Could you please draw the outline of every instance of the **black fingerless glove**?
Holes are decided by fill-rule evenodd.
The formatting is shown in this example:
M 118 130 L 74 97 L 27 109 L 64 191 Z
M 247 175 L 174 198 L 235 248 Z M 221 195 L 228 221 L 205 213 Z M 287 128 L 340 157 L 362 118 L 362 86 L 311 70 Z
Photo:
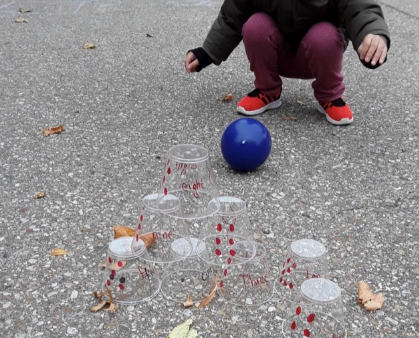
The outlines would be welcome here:
M 204 68 L 213 63 L 213 61 L 202 47 L 198 47 L 200 48 L 193 49 L 188 51 L 187 53 L 192 52 L 195 56 L 197 59 L 199 63 L 199 65 L 196 71 L 198 72 L 202 70 Z

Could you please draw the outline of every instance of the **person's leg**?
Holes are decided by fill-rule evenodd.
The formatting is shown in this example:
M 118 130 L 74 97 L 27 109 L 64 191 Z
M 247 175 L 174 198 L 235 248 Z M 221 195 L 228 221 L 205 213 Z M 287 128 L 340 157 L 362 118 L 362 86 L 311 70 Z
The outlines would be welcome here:
M 312 85 L 315 97 L 318 101 L 320 105 L 319 110 L 326 115 L 329 122 L 340 125 L 345 124 L 350 124 L 353 120 L 353 114 L 349 107 L 341 98 L 345 88 L 343 81 L 342 69 L 343 53 L 343 39 L 337 29 L 333 24 L 326 22 L 322 22 L 311 27 L 300 43 L 295 53 L 287 54 L 288 53 L 279 54 L 278 61 L 278 66 L 279 74 L 283 76 L 292 78 L 309 79 L 314 78 Z
M 256 13 L 250 17 L 243 27 L 242 32 L 244 46 L 250 65 L 250 70 L 254 73 L 255 77 L 254 85 L 256 89 L 238 103 L 237 110 L 241 113 L 247 115 L 254 115 L 259 114 L 269 109 L 273 109 L 279 107 L 281 103 L 280 98 L 282 87 L 282 81 L 278 74 L 278 50 L 283 44 L 283 40 L 273 19 L 268 15 L 264 13 Z

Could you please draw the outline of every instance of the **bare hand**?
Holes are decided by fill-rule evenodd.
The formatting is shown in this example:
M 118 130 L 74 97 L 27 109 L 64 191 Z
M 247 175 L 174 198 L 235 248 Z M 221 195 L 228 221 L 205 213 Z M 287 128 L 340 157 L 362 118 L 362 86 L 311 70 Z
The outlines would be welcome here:
M 388 49 L 384 38 L 378 35 L 369 34 L 365 36 L 363 41 L 359 47 L 357 51 L 360 57 L 360 59 L 368 63 L 371 61 L 371 65 L 374 66 L 378 63 L 381 64 L 385 61 L 387 54 Z
M 186 57 L 185 60 L 185 68 L 188 73 L 196 72 L 197 69 L 199 65 L 199 62 L 195 56 L 192 52 L 189 52 Z

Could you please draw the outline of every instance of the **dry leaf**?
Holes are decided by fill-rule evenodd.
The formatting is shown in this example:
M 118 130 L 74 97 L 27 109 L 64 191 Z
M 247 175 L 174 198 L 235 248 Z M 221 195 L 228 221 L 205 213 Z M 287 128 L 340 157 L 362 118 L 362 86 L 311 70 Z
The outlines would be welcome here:
M 231 102 L 233 100 L 233 96 L 230 92 L 229 94 L 223 96 L 222 99 L 223 102 Z
M 369 285 L 365 282 L 359 282 L 358 285 L 358 301 L 364 306 L 367 311 L 374 311 L 381 308 L 384 302 L 384 298 L 382 293 L 374 294 L 371 290 Z
M 44 137 L 48 137 L 50 135 L 54 134 L 58 134 L 65 130 L 65 128 L 61 125 L 59 125 L 55 127 L 46 127 L 43 129 L 43 133 Z
M 140 238 L 144 243 L 147 250 L 149 250 L 150 247 L 157 242 L 156 238 L 153 235 L 153 233 L 150 233 L 140 236 Z
M 46 197 L 45 196 L 45 192 L 43 191 L 41 191 L 33 198 L 38 199 Z
M 126 261 L 118 261 L 118 262 L 110 264 L 109 267 L 110 271 L 111 270 L 117 271 L 121 269 L 126 265 Z
M 28 23 L 28 20 L 24 18 L 21 17 L 16 19 L 15 18 L 14 22 L 19 23 Z
M 282 113 L 281 117 L 283 120 L 290 121 L 295 121 L 297 120 L 295 116 L 290 116 L 283 114 Z
M 92 312 L 96 312 L 100 310 L 106 311 L 109 312 L 114 313 L 118 308 L 116 304 L 114 304 L 114 299 L 110 290 L 106 285 L 106 289 L 109 297 L 109 300 L 102 300 L 101 303 L 96 306 L 91 307 L 90 310 Z M 105 294 L 102 290 L 99 294 L 96 290 L 94 293 L 94 297 L 97 299 L 101 299 L 104 295 Z
M 218 274 L 217 274 L 214 280 L 215 287 L 214 288 L 208 296 L 202 301 L 200 303 L 198 306 L 198 310 L 199 309 L 203 307 L 209 303 L 214 297 L 216 293 L 217 289 L 218 281 Z
M 146 37 L 150 38 L 154 37 L 153 36 L 147 33 L 146 32 Z
M 19 8 L 19 12 L 24 13 L 32 12 L 32 9 L 23 8 Z
M 100 265 L 99 263 L 99 267 L 102 269 L 105 269 L 106 267 L 106 259 L 103 259 L 101 263 Z
M 135 233 L 135 229 L 130 228 L 130 227 L 118 225 L 116 225 L 113 227 L 114 231 L 114 239 L 116 239 L 120 237 L 124 237 L 126 236 L 133 237 Z
M 188 294 L 187 299 L 184 303 L 185 304 L 183 304 L 185 308 L 187 308 L 193 306 L 194 304 L 192 300 L 192 296 L 190 294 L 189 296 Z
M 105 295 L 104 291 L 99 291 L 101 292 L 95 291 L 94 290 L 93 296 L 94 294 L 94 298 L 99 299 L 100 299 Z
M 57 248 L 51 251 L 51 255 L 54 256 L 66 255 L 68 252 L 66 250 Z
M 93 44 L 89 43 L 85 43 L 83 46 L 84 49 L 94 49 L 97 47 Z
M 96 312 L 102 309 L 108 302 L 105 300 L 103 300 L 100 304 L 92 307 L 90 309 L 91 312 Z

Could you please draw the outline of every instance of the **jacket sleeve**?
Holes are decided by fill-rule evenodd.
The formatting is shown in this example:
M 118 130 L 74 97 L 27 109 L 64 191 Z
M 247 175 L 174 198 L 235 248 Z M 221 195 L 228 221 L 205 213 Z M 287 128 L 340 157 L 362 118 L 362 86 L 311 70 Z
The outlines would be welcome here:
M 216 65 L 218 65 L 223 61 L 225 61 L 242 40 L 242 28 L 244 24 L 252 14 L 251 6 L 250 6 L 249 1 L 239 0 L 225 0 L 216 19 L 213 24 L 203 44 L 203 48 Z
M 345 30 L 345 34 L 352 42 L 355 52 L 361 44 L 364 38 L 368 34 L 374 34 L 383 36 L 387 41 L 387 48 L 390 49 L 390 36 L 388 26 L 384 19 L 384 16 L 381 7 L 373 0 L 339 0 L 339 7 L 340 15 L 343 20 L 343 25 Z

